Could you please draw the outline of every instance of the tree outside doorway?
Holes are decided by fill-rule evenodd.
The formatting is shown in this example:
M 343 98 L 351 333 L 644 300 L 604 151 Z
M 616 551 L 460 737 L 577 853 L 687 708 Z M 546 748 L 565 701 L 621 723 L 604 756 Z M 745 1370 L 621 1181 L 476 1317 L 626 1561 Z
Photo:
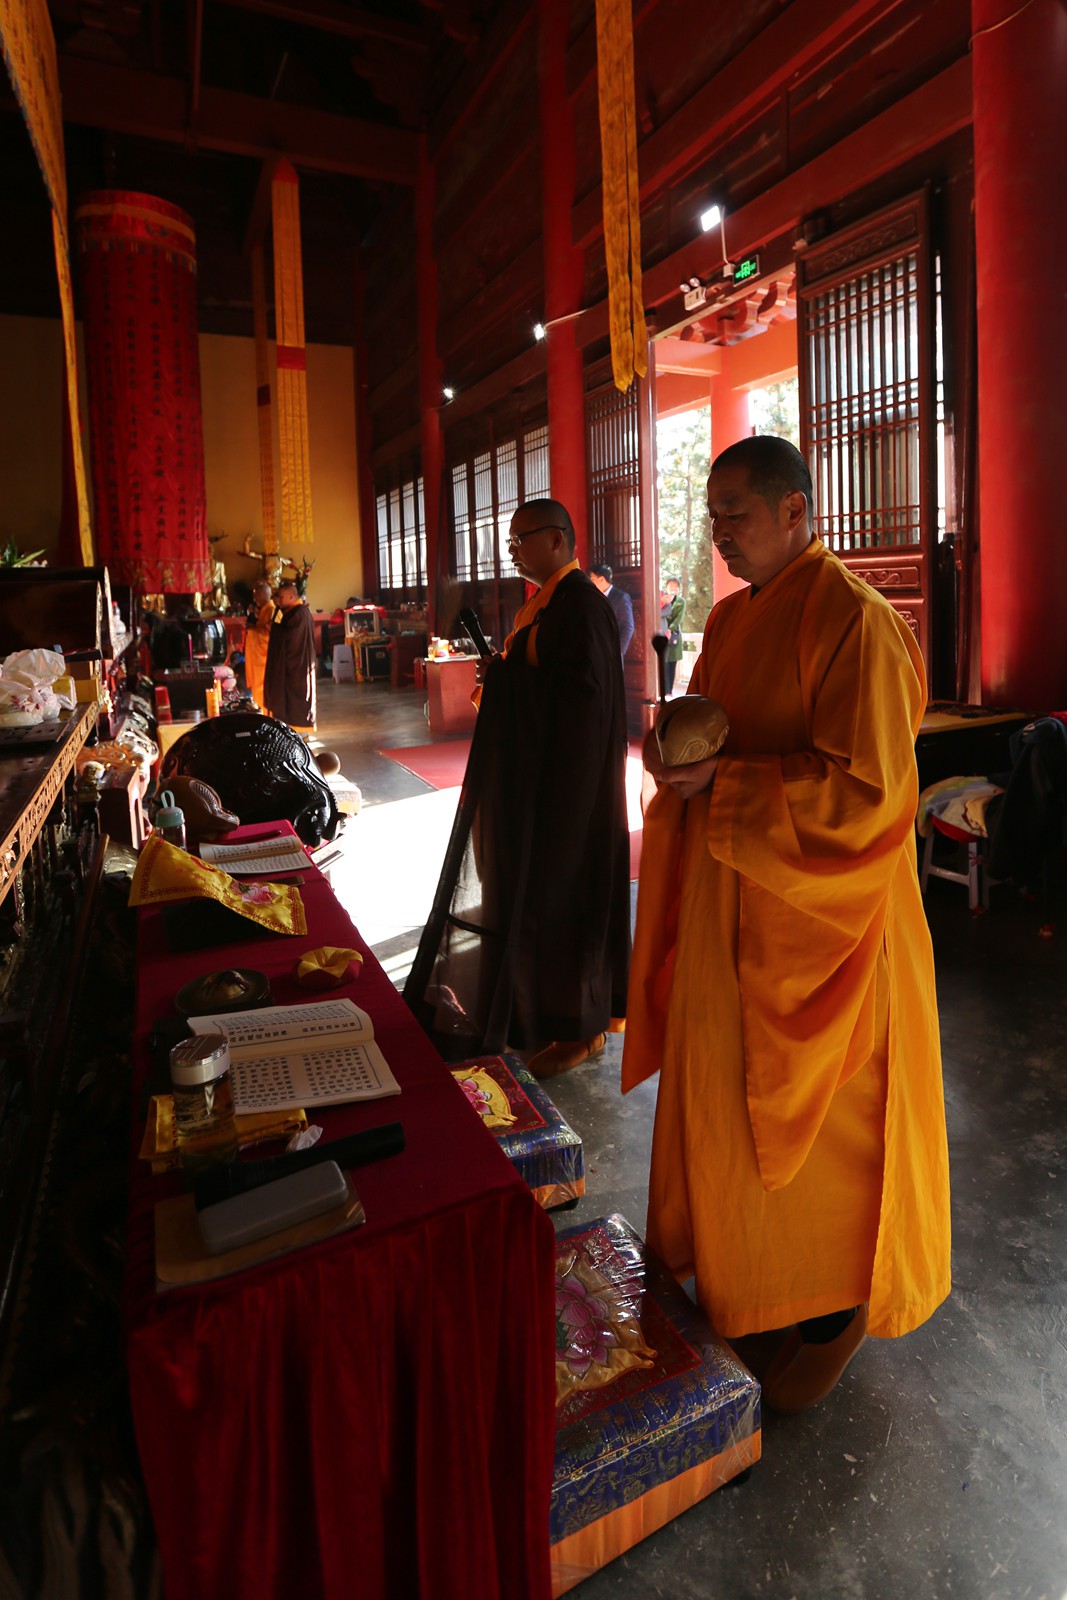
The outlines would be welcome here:
M 792 377 L 770 386 L 749 390 L 749 409 L 753 433 L 775 435 L 786 439 L 800 449 L 799 388 L 797 378 Z
M 683 632 L 701 634 L 714 600 L 711 549 L 706 504 L 706 485 L 710 464 L 710 410 L 707 406 L 658 420 L 656 437 L 660 590 L 669 577 L 678 578 L 686 604 Z
M 708 405 L 658 420 L 656 434 L 660 589 L 669 577 L 678 577 L 686 604 L 684 631 L 687 635 L 701 635 L 715 600 L 710 531 L 706 508 L 706 484 L 711 462 L 711 419 Z M 774 434 L 800 446 L 798 379 L 789 377 L 777 383 L 748 391 L 752 433 Z

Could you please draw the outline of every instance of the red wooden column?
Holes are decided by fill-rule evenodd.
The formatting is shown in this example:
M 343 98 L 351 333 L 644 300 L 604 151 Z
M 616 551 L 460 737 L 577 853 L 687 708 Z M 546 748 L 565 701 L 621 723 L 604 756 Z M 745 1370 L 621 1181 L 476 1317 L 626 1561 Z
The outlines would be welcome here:
M 444 454 L 441 421 L 443 394 L 441 365 L 437 349 L 438 291 L 437 266 L 433 246 L 433 232 L 435 197 L 435 173 L 424 135 L 420 141 L 418 170 L 415 193 L 417 310 L 420 424 L 426 536 L 428 629 L 432 635 L 437 623 L 438 584 L 441 575 L 443 498 L 442 487 Z
M 1067 16 L 1060 0 L 1037 0 L 1020 10 L 1017 0 L 972 0 L 980 500 L 981 673 L 983 702 L 1049 710 L 1067 707 L 1067 628 L 1064 624 L 1064 596 L 1067 591 L 1067 530 L 1062 513 L 1064 440 L 1067 435 L 1067 403 L 1063 367 L 1067 338 L 1067 306 L 1059 279 L 1067 253 Z
M 748 396 L 747 391 L 737 389 L 732 386 L 729 370 L 729 349 L 723 351 L 723 370 L 712 378 L 710 383 L 711 451 L 712 462 L 725 449 L 751 434 Z M 714 598 L 717 602 L 736 590 L 746 587 L 745 581 L 732 575 L 718 553 L 713 549 L 712 563 L 713 569 Z
M 365 283 L 360 250 L 355 251 L 353 282 L 354 320 L 353 369 L 355 408 L 355 436 L 361 564 L 360 594 L 365 595 L 378 592 L 379 588 L 376 505 L 371 457 L 371 431 L 367 373 L 368 369 L 365 330 Z
M 583 368 L 572 321 L 556 321 L 570 316 L 581 308 L 583 280 L 583 252 L 573 244 L 572 223 L 575 177 L 575 146 L 573 116 L 565 75 L 571 0 L 539 0 L 539 70 L 544 276 L 551 491 L 570 511 L 577 535 L 577 554 L 584 568 L 588 561 L 587 498 Z

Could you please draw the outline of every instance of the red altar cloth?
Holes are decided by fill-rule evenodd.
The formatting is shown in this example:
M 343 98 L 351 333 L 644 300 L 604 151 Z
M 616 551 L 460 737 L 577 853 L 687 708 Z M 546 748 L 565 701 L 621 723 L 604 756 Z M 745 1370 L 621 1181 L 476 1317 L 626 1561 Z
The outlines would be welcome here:
M 170 952 L 158 909 L 139 911 L 135 1084 L 124 1316 L 134 1421 L 161 1555 L 166 1600 L 342 1600 L 545 1600 L 550 1593 L 548 1517 L 554 1446 L 554 1230 L 479 1120 L 316 869 L 309 864 L 302 886 L 309 931 L 303 939 L 272 936 L 182 955 Z M 290 977 L 299 953 L 322 943 L 361 949 L 362 974 L 330 995 L 351 998 L 371 1015 L 380 1044 L 402 1088 L 401 1096 L 313 1113 L 326 1139 L 400 1119 L 407 1135 L 404 1154 L 352 1172 L 368 1218 L 364 1227 L 208 1286 L 155 1293 L 152 1205 L 178 1190 L 177 1175 L 152 1176 L 136 1156 L 142 1134 L 141 1095 L 150 1025 L 172 1011 L 176 989 L 198 973 L 234 965 L 267 971 L 276 1003 L 309 999 Z M 263 838 L 271 829 L 251 826 L 228 837 Z

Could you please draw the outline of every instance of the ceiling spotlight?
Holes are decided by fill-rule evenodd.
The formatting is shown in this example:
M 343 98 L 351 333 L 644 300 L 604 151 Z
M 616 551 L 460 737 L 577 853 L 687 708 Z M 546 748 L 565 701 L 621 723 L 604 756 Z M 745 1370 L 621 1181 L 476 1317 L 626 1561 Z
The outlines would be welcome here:
M 546 337 L 546 327 L 539 322 L 534 325 L 533 334 L 536 341 L 543 341 Z
M 454 388 L 447 386 L 443 388 L 444 399 L 449 402 L 453 400 L 456 392 Z
M 700 224 L 703 231 L 707 232 L 719 225 L 723 218 L 722 208 L 717 204 L 711 206 L 703 211 L 700 216 Z

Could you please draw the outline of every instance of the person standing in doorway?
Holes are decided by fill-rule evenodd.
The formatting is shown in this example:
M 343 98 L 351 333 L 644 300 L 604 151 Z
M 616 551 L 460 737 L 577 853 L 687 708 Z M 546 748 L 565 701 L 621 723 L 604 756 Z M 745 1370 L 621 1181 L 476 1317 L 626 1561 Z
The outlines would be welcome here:
M 619 630 L 621 655 L 624 659 L 634 632 L 633 605 L 630 595 L 624 590 L 613 584 L 613 572 L 611 567 L 605 563 L 600 563 L 591 566 L 589 570 L 590 579 L 608 601 L 615 615 Z
M 666 687 L 668 695 L 673 693 L 674 683 L 678 663 L 682 660 L 683 648 L 681 626 L 686 604 L 678 578 L 669 578 L 665 584 L 661 606 L 661 631 L 666 634 L 669 644 L 666 660 Z

